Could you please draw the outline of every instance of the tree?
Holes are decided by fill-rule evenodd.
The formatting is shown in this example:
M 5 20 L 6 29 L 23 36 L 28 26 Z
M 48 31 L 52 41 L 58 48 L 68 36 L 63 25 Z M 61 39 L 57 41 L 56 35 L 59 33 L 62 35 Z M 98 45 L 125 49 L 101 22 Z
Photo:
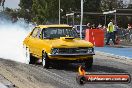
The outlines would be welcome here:
M 124 8 L 126 6 L 123 4 L 123 0 L 101 0 L 100 6 L 102 11 L 107 11 L 116 9 L 120 8 Z
M 65 0 L 61 0 L 62 4 L 61 2 L 61 7 L 63 10 L 62 14 L 63 16 L 67 13 L 76 12 L 80 12 L 81 10 L 81 0 L 70 0 L 72 1 Z M 84 12 L 100 12 L 100 1 L 102 0 L 90 0 L 92 1 L 88 0 L 84 0 Z M 95 21 L 91 19 L 96 17 L 95 16 L 93 17 L 94 16 L 89 16 L 84 14 L 84 18 L 85 18 L 83 22 L 86 23 L 90 21 Z M 78 24 L 80 21 L 80 17 L 77 17 L 81 14 L 75 14 L 75 20 Z M 63 20 L 66 20 L 66 16 L 65 19 Z M 71 18 L 72 20 L 72 17 Z
M 56 10 L 57 5 L 56 4 L 56 0 L 33 0 L 32 11 L 33 11 L 34 19 L 34 20 L 39 21 L 40 21 L 40 23 L 46 22 L 47 21 L 51 21 L 49 20 L 57 18 L 56 15 L 57 17 L 58 7 Z
M 131 24 L 132 24 L 132 16 L 128 16 L 127 19 L 128 17 L 128 23 Z M 132 9 L 132 4 L 129 4 L 128 7 L 128 9 Z
M 45 23 L 47 22 L 58 23 L 59 9 L 59 0 L 20 0 L 20 4 L 19 5 L 20 7 L 19 12 L 19 16 L 29 20 L 29 21 L 33 20 L 31 21 L 37 21 L 37 23 Z M 65 0 L 60 0 L 61 2 L 61 23 L 66 23 L 66 13 L 76 12 L 79 11 L 79 13 L 81 8 L 80 4 L 81 6 L 81 0 L 69 0 L 71 1 Z M 90 1 L 88 0 L 84 0 L 84 11 L 87 12 L 100 11 L 100 1 L 102 0 L 94 0 Z M 87 18 L 86 22 L 88 20 Z
M 132 4 L 129 4 L 128 7 L 128 9 L 132 9 Z
M 19 3 L 20 9 L 18 10 L 19 16 L 20 17 L 22 17 L 28 20 L 29 21 L 35 21 L 40 24 L 44 24 L 48 22 L 49 23 L 58 23 L 59 15 L 59 0 L 20 0 L 20 5 Z M 90 0 L 84 0 L 84 12 L 98 12 L 112 10 L 119 8 L 124 8 L 123 0 Z M 80 12 L 81 10 L 81 0 L 60 0 L 61 4 L 61 23 L 66 23 L 66 14 L 69 13 L 76 12 Z M 99 22 L 103 23 L 102 19 L 100 22 L 100 16 L 86 15 L 84 13 L 84 24 L 86 24 L 88 22 L 95 23 L 99 23 Z M 79 15 L 81 14 L 75 14 L 75 22 L 76 20 L 78 24 L 80 22 L 80 18 Z M 71 18 L 69 17 L 70 19 L 68 20 L 72 20 L 72 16 Z
M 31 21 L 32 17 L 32 8 L 33 0 L 20 0 L 19 7 L 20 5 L 20 9 L 18 11 L 19 17 L 25 18 L 27 21 Z
M 5 0 L 0 0 L 0 6 L 4 7 L 3 8 L 4 11 L 4 8 Z
M 33 2 L 33 0 L 20 0 L 20 1 L 19 5 L 21 9 L 23 9 L 31 11 Z
M 84 11 L 87 12 L 99 12 L 100 10 L 100 4 L 101 0 L 85 0 L 84 5 Z

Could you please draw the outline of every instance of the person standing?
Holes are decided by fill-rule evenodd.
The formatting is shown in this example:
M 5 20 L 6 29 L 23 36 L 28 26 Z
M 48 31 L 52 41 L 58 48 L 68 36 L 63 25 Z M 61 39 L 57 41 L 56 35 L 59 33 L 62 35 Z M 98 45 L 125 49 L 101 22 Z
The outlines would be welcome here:
M 91 29 L 91 24 L 89 23 L 87 23 L 87 29 Z
M 127 28 L 128 30 L 132 29 L 132 27 L 129 23 Z
M 102 24 L 101 26 L 100 22 L 97 28 L 99 29 L 103 29 Z
M 112 21 L 108 24 L 107 33 L 107 40 L 106 45 L 110 45 L 109 42 L 111 38 L 113 42 L 115 44 L 116 44 L 114 34 L 114 25 Z

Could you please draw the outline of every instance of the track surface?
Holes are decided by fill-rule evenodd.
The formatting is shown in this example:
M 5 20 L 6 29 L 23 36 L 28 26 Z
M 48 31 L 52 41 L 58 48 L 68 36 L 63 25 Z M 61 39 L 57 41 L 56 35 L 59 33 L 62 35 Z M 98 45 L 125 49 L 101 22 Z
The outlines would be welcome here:
M 128 47 L 117 45 L 113 46 L 109 46 L 101 47 L 95 47 L 95 50 L 103 52 L 112 54 L 117 55 L 121 57 L 121 56 L 125 57 L 129 57 L 127 58 L 132 59 L 132 47 L 126 46 Z M 126 52 L 123 52 L 124 51 Z
M 62 68 L 58 67 L 59 68 L 43 69 L 43 67 L 39 65 L 29 65 L 16 62 L 2 59 L 0 59 L 0 74 L 2 75 L 14 84 L 19 88 L 132 88 L 132 82 L 128 84 L 86 84 L 82 86 L 78 85 L 76 82 L 76 78 L 78 66 L 76 65 L 71 64 L 67 65 Z M 93 69 L 89 70 L 87 70 L 87 72 L 92 73 L 129 73 L 132 77 L 132 60 L 122 60 L 109 57 L 100 54 L 96 54 L 94 58 L 94 64 Z

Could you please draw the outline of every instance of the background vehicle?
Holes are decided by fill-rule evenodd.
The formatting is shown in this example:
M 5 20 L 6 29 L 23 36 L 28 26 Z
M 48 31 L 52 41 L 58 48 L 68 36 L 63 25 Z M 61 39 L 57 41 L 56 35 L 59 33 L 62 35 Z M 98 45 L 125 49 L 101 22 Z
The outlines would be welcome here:
M 55 63 L 59 63 L 60 61 L 60 64 L 67 63 L 79 62 L 83 62 L 85 63 L 85 67 L 89 67 L 90 68 L 92 67 L 94 51 L 93 44 L 84 40 L 81 40 L 78 35 L 75 29 L 68 25 L 38 25 L 40 26 L 36 26 L 30 34 L 25 39 L 23 43 L 24 44 L 24 48 L 26 52 L 25 54 L 27 59 L 29 62 L 29 64 L 33 64 L 39 61 L 40 62 L 42 62 L 42 64 L 45 68 L 49 68 L 51 65 L 52 67 L 55 66 L 51 64 Z
M 85 38 L 85 30 L 87 29 L 87 25 L 82 25 L 82 38 Z M 74 27 L 75 27 L 78 34 L 80 37 L 80 25 L 74 25 Z

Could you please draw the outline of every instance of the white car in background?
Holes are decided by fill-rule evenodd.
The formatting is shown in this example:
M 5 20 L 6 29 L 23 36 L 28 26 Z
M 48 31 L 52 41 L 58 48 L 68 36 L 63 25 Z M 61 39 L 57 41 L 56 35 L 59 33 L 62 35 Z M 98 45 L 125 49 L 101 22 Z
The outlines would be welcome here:
M 85 30 L 87 29 L 87 25 L 82 25 L 82 38 L 85 38 Z M 80 25 L 74 25 L 75 28 L 79 36 L 80 36 Z

